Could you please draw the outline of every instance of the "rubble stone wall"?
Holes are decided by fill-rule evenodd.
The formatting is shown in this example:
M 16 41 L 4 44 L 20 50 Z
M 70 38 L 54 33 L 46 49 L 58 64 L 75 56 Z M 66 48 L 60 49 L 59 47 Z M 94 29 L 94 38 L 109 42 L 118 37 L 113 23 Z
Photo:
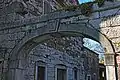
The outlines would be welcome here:
M 70 11 L 64 11 L 66 10 L 60 11 L 52 12 L 47 15 L 48 14 L 43 15 L 39 15 L 38 9 L 37 12 L 35 7 L 40 9 L 41 8 L 37 7 L 37 2 L 36 1 L 24 3 L 25 0 L 22 1 L 18 0 L 17 1 L 13 0 L 1 0 L 0 3 L 0 48 L 5 51 L 0 51 L 0 61 L 4 62 L 4 69 L 5 73 L 10 70 L 10 73 L 16 73 L 14 72 L 18 70 L 17 69 L 14 71 L 10 64 L 12 64 L 13 61 L 14 63 L 14 59 L 12 60 L 11 58 L 16 58 L 18 53 L 21 49 L 25 44 L 29 43 L 28 48 L 29 46 L 30 45 L 35 44 L 42 39 L 34 40 L 32 39 L 37 37 L 35 36 L 45 35 L 41 33 L 49 34 L 47 33 L 52 33 L 60 31 L 66 31 L 68 32 L 73 30 L 73 32 L 77 31 L 77 28 L 73 25 L 75 24 L 79 24 L 79 27 L 84 26 L 88 26 L 93 29 L 92 31 L 89 31 L 89 35 L 81 35 L 85 37 L 89 36 L 91 39 L 91 36 L 90 35 L 94 33 L 94 37 L 99 37 L 93 30 L 96 30 L 105 36 L 111 43 L 114 47 L 116 55 L 120 50 L 120 35 L 119 37 L 120 29 L 120 3 L 118 2 L 105 2 L 105 3 L 102 7 L 98 7 L 95 3 L 93 6 L 93 14 L 92 12 L 91 16 L 87 17 L 81 14 L 80 10 Z M 82 33 L 86 33 L 89 29 L 88 29 L 85 27 L 80 30 L 78 30 Z M 13 77 L 13 79 L 11 77 L 11 80 L 14 80 L 14 75 L 14 74 L 8 74 Z M 108 45 L 105 46 L 110 48 L 108 48 L 111 52 L 111 47 Z M 70 27 L 68 26 L 73 26 L 70 30 L 66 30 Z M 25 5 L 31 3 L 33 5 Z M 103 40 L 102 41 L 106 43 L 103 38 Z M 12 68 L 8 69 L 8 66 Z M 30 6 L 29 9 L 26 7 Z M 27 10 L 29 14 L 26 13 Z M 113 52 L 110 54 L 114 54 Z M 8 65 L 8 61 L 10 61 L 9 63 Z M 17 77 L 16 80 L 18 80 Z M 11 5 L 6 5 L 9 4 Z M 33 7 L 32 6 L 36 5 Z M 38 15 L 33 15 L 36 14 Z M 18 52 L 14 52 L 17 51 L 18 51 Z M 26 39 L 26 43 L 25 41 Z M 28 39 L 28 43 L 27 41 Z

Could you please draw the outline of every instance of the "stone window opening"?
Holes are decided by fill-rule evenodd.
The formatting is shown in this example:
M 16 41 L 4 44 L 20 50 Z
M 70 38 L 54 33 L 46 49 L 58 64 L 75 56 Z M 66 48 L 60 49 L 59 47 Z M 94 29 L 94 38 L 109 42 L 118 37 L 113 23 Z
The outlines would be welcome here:
M 1 58 L 0 60 L 0 79 L 2 80 L 3 79 L 3 75 L 1 74 L 3 74 L 3 70 L 4 66 L 3 67 L 4 62 Z
M 75 67 L 73 70 L 73 74 L 74 80 L 78 80 L 78 69 Z
M 3 64 L 4 64 L 4 60 L 2 59 L 0 59 L 0 70 L 1 72 L 4 67 Z
M 87 80 L 91 80 L 91 75 L 87 75 Z
M 41 61 L 37 61 L 39 62 L 36 62 L 36 79 L 34 80 L 47 80 L 47 68 L 45 63 Z
M 98 80 L 97 79 L 96 73 L 93 74 L 94 80 Z
M 66 66 L 62 65 L 58 65 L 56 66 L 55 75 L 55 80 L 67 80 L 67 70 Z

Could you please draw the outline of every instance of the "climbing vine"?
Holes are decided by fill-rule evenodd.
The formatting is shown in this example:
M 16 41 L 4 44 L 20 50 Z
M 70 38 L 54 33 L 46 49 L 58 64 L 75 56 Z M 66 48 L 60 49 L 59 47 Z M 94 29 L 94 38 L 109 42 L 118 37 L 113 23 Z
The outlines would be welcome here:
M 75 6 L 77 5 L 68 6 L 62 7 L 62 10 L 69 11 L 73 10 L 80 9 L 82 14 L 86 16 L 90 16 L 92 12 L 93 8 L 92 10 L 93 3 L 94 5 L 96 3 L 99 7 L 103 7 L 101 6 L 104 5 L 105 0 L 96 0 L 92 2 L 83 3 L 79 5 Z M 114 1 L 112 0 L 106 0 L 109 1 Z
M 115 44 L 115 46 L 120 47 L 120 42 L 113 43 Z
M 91 12 L 92 14 L 92 9 L 93 3 L 89 2 L 90 3 L 84 3 L 80 5 L 81 13 L 86 16 L 90 16 Z
M 104 0 L 96 0 L 96 2 L 100 8 L 103 4 L 104 6 Z

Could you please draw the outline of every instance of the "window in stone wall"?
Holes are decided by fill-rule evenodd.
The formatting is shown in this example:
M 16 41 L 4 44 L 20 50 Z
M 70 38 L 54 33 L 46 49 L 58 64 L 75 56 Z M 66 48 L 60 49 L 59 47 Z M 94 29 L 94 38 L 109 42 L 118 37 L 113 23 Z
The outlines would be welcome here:
M 56 67 L 56 80 L 67 80 L 67 71 L 65 66 L 62 66 L 60 65 Z
M 45 80 L 45 67 L 39 66 L 38 65 L 38 69 L 37 80 Z
M 3 80 L 3 75 L 2 77 L 3 71 L 3 62 L 4 61 L 0 60 L 0 80 Z
M 78 72 L 77 68 L 72 69 L 74 70 L 74 80 L 78 80 Z
M 93 75 L 93 79 L 96 80 L 97 80 L 97 77 L 95 72 Z
M 3 64 L 3 60 L 0 60 L 0 72 L 2 72 Z
M 57 69 L 57 80 L 66 80 L 66 70 L 64 69 Z
M 91 80 L 91 75 L 87 75 L 87 80 Z
M 44 63 L 40 61 L 36 63 L 36 80 L 46 80 L 47 79 L 46 76 L 46 68 L 45 63 Z

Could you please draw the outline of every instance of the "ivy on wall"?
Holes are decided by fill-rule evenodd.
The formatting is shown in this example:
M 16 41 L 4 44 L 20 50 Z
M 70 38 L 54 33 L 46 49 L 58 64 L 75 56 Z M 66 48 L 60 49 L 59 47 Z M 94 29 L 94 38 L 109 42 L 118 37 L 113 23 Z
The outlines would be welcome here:
M 120 42 L 115 42 L 117 43 L 114 43 L 115 46 L 120 47 Z
M 103 4 L 104 6 L 104 0 L 96 0 L 96 2 L 100 8 Z
M 87 3 L 85 3 L 80 5 L 81 13 L 86 16 L 90 16 L 91 12 L 92 14 L 92 9 L 93 3 L 91 2 Z
M 75 6 L 77 5 L 68 6 L 68 5 L 64 7 L 63 6 L 61 10 L 69 11 L 73 10 L 80 9 L 82 14 L 86 16 L 90 16 L 92 12 L 93 8 L 92 10 L 93 3 L 94 5 L 95 3 L 100 7 L 102 7 L 104 4 L 105 0 L 96 0 L 93 2 L 89 2 L 83 3 L 79 5 Z M 112 0 L 106 0 L 109 1 L 114 1 Z

